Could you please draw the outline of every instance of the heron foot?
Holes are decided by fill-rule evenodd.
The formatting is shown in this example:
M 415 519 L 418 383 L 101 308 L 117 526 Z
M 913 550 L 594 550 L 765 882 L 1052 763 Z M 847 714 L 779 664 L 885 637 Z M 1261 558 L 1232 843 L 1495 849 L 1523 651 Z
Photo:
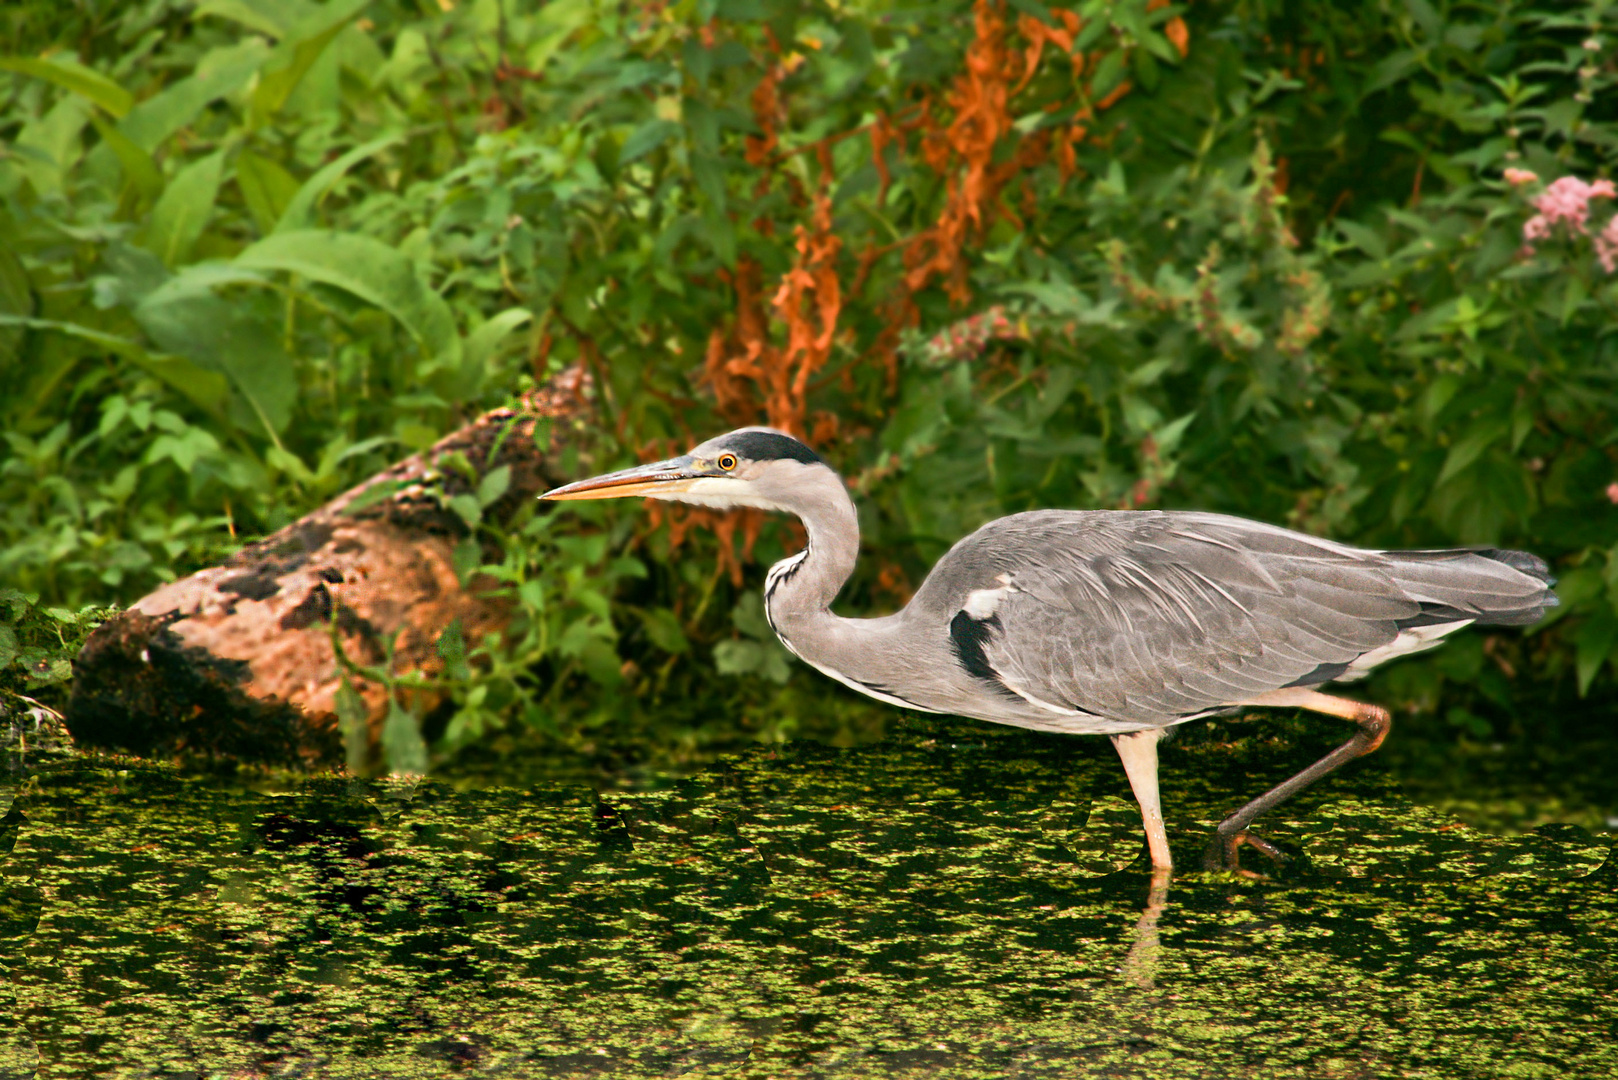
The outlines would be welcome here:
M 1240 867 L 1239 848 L 1245 844 L 1279 865 L 1291 862 L 1291 857 L 1269 840 L 1247 829 L 1228 832 L 1218 830 L 1204 851 L 1203 866 L 1205 870 L 1216 870 L 1225 869 L 1252 879 L 1264 879 L 1266 875 Z

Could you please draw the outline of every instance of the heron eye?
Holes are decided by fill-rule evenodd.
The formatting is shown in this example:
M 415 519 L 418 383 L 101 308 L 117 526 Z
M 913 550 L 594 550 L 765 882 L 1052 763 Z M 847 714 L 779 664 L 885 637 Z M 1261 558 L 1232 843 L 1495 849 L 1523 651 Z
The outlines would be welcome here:
M 732 454 L 726 453 L 719 456 L 717 460 L 717 464 L 722 470 L 729 471 L 733 470 L 737 464 L 737 458 Z

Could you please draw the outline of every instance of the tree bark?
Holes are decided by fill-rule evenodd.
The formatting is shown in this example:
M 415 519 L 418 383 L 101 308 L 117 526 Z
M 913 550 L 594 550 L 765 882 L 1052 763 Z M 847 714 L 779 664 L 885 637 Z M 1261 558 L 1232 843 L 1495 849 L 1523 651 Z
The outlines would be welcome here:
M 272 535 L 249 545 L 221 564 L 163 586 L 96 630 L 77 659 L 66 723 L 78 742 L 150 755 L 195 755 L 317 767 L 345 760 L 335 701 L 344 673 L 332 646 L 334 632 L 350 661 L 381 666 L 392 641 L 392 671 L 435 673 L 443 666 L 434 645 L 456 618 L 468 643 L 507 624 L 509 605 L 459 581 L 453 551 L 470 534 L 463 518 L 445 505 L 450 497 L 476 490 L 477 480 L 502 465 L 511 467 L 510 486 L 501 498 L 484 509 L 485 518 L 501 522 L 538 493 L 565 481 L 557 472 L 557 455 L 582 432 L 588 376 L 576 368 L 524 397 L 517 407 L 493 410 L 429 448 L 385 470 Z M 376 682 L 352 681 L 366 703 L 373 741 L 388 710 L 387 690 Z

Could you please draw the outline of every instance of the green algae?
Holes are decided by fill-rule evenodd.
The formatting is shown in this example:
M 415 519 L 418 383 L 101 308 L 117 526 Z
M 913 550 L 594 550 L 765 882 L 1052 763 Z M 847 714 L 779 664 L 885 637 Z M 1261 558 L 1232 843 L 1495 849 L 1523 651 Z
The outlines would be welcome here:
M 51 762 L 0 791 L 0 1016 L 0 1076 L 921 1076 L 1606 1077 L 1618 1072 L 1618 870 L 1611 839 L 1567 825 L 1496 837 L 1403 799 L 1378 767 L 1360 767 L 1281 810 L 1267 832 L 1297 856 L 1269 882 L 1190 872 L 1176 879 L 1154 927 L 1140 919 L 1148 890 L 1136 815 L 1105 740 L 1049 738 L 946 722 L 908 725 L 878 745 L 839 750 L 808 742 L 748 752 L 650 789 L 602 792 L 564 783 L 458 792 L 440 783 L 311 778 L 269 795 L 143 763 L 80 758 Z M 1252 740 L 1176 747 L 1165 759 L 1165 788 L 1177 857 L 1191 866 L 1210 823 L 1310 749 Z

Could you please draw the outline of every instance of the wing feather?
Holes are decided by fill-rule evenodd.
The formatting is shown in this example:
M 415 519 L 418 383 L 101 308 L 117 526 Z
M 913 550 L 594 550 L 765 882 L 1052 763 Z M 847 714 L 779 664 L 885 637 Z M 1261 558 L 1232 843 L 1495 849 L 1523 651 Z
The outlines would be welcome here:
M 914 604 L 949 622 L 974 590 L 999 589 L 992 632 L 983 634 L 983 659 L 1006 686 L 1049 705 L 1128 720 L 1168 723 L 1253 698 L 1268 691 L 1344 671 L 1357 660 L 1401 653 L 1387 648 L 1408 627 L 1465 621 L 1530 622 L 1555 602 L 1543 563 L 1524 553 L 1483 551 L 1389 552 L 1362 550 L 1244 519 L 1202 513 L 1039 511 L 993 521 L 952 548 L 918 593 Z

